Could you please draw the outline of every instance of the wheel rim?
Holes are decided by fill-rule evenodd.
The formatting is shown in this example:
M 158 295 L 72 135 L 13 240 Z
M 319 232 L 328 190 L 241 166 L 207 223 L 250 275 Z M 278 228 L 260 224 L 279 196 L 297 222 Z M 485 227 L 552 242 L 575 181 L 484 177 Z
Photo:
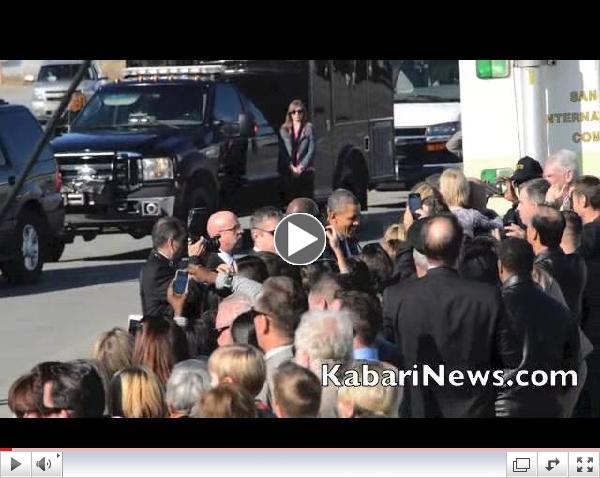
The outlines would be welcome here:
M 39 260 L 39 239 L 38 234 L 34 226 L 28 224 L 23 228 L 22 247 L 22 254 L 25 268 L 31 272 L 37 268 Z

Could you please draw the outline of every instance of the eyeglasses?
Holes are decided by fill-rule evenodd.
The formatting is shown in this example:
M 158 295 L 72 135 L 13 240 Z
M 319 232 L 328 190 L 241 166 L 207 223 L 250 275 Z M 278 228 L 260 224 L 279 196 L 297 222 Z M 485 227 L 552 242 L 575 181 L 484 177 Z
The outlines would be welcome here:
M 298 110 L 294 110 L 289 113 L 291 115 L 289 116 L 296 114 L 304 114 L 304 110 L 302 109 L 296 109 Z
M 219 231 L 220 233 L 229 231 L 233 231 L 236 232 L 241 230 L 242 229 L 240 224 L 237 224 L 229 228 L 223 229 Z
M 259 231 L 267 233 L 273 236 L 274 236 L 275 232 L 275 230 L 267 230 L 259 228 L 253 228 Z

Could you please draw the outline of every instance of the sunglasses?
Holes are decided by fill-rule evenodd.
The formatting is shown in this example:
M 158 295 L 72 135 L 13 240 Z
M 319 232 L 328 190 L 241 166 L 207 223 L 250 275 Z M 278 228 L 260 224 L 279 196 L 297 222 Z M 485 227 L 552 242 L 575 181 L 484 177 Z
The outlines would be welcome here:
M 217 334 L 217 338 L 220 337 L 221 334 L 226 331 L 226 330 L 231 328 L 231 325 L 230 325 L 219 328 L 215 328 Z
M 267 233 L 273 236 L 274 236 L 275 232 L 275 230 L 267 230 L 259 228 L 255 228 L 256 230 Z
M 289 113 L 290 115 L 299 114 L 304 114 L 304 110 L 300 109 L 296 109 L 298 110 L 294 110 Z

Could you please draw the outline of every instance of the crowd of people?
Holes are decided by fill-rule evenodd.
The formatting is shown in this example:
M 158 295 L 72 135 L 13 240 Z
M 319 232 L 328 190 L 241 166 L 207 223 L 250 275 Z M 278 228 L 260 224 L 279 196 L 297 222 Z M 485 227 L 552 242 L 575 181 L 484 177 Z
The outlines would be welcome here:
M 141 271 L 140 292 L 143 316 L 139 326 L 128 331 L 117 327 L 99 336 L 90 358 L 68 362 L 42 362 L 16 380 L 9 391 L 9 406 L 16 417 L 228 418 L 373 417 L 545 417 L 600 416 L 600 179 L 580 174 L 574 153 L 562 149 L 548 158 L 543 166 L 528 156 L 519 161 L 514 177 L 506 178 L 506 197 L 514 206 L 501 218 L 477 194 L 480 187 L 457 169 L 449 169 L 414 186 L 423 203 L 418 211 L 409 210 L 385 231 L 382 242 L 360 246 L 360 203 L 351 192 L 340 188 L 330 195 L 323 215 L 312 198 L 294 198 L 284 211 L 274 207 L 259 208 L 249 220 L 253 249 L 243 257 L 239 252 L 243 230 L 235 213 L 220 210 L 208 218 L 207 237 L 189 244 L 185 225 L 174 217 L 159 219 L 153 230 L 153 251 Z M 417 383 L 410 378 L 402 384 L 367 384 L 362 380 L 368 368 L 379 375 L 444 365 L 447 374 L 456 371 L 503 371 L 509 379 L 524 371 L 576 371 L 577 384 L 526 386 L 511 382 L 456 386 Z M 326 225 L 327 245 L 322 257 L 308 266 L 292 266 L 275 254 L 274 231 L 283 216 L 301 211 L 319 218 Z M 325 383 L 326 369 L 339 365 L 335 375 L 359 377 L 357 383 Z M 183 293 L 174 292 L 174 277 L 181 268 L 189 272 L 189 285 Z M 303 105 L 294 105 L 293 114 L 299 114 Z M 219 250 L 207 247 L 216 240 Z

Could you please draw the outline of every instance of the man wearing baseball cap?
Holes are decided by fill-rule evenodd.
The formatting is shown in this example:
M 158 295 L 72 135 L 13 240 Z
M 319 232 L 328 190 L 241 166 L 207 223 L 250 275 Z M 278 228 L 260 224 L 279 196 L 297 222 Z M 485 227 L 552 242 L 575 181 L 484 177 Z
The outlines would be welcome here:
M 506 186 L 506 190 L 504 194 L 504 198 L 512 203 L 512 207 L 508 210 L 503 219 L 504 225 L 517 224 L 519 227 L 524 228 L 517 211 L 518 201 L 518 196 L 515 187 L 518 188 L 522 184 L 530 180 L 543 177 L 543 170 L 539 162 L 529 156 L 525 156 L 519 160 L 515 169 L 515 173 L 510 178 L 502 178 Z

